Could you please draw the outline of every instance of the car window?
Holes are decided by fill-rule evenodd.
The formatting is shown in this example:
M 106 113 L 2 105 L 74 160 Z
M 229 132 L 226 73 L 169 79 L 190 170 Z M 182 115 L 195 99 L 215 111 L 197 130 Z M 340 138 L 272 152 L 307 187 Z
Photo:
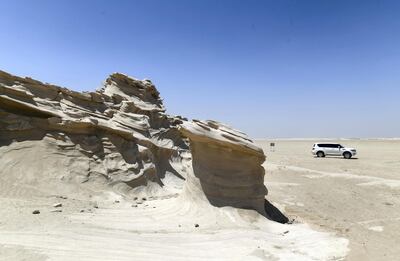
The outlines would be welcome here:
M 323 146 L 322 147 L 329 148 L 338 148 L 339 146 L 339 144 L 322 144 L 320 145 L 321 148 L 321 145 Z

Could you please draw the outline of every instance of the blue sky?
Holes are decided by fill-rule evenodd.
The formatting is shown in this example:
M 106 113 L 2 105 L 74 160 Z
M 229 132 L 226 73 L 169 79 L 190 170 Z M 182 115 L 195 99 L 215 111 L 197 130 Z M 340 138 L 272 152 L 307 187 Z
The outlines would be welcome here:
M 1 38 L 0 43 L 0 69 L 22 76 L 28 76 L 80 91 L 96 89 L 110 73 L 118 71 L 141 79 L 148 78 L 154 82 L 161 93 L 168 112 L 198 119 L 215 119 L 229 124 L 246 132 L 254 138 L 271 137 L 400 137 L 400 1 L 348 1 L 344 0 L 296 1 L 254 1 L 205 1 L 152 0 L 146 1 L 37 1 L 1 0 L 0 5 Z

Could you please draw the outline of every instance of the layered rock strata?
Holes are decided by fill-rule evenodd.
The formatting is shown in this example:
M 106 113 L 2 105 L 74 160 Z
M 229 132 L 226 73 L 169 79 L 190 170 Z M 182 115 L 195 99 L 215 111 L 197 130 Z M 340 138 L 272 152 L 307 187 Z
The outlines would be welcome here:
M 265 161 L 265 154 L 245 134 L 215 121 L 188 121 L 184 118 L 167 115 L 158 91 L 150 80 L 138 80 L 119 73 L 114 73 L 107 78 L 102 88 L 94 92 L 77 92 L 28 78 L 22 78 L 0 71 L 0 183 L 5 186 L 16 186 L 15 190 L 18 194 L 18 182 L 23 182 L 35 188 L 39 194 L 57 192 L 75 184 L 75 190 L 82 190 L 81 184 L 94 182 L 112 186 L 126 195 L 137 196 L 138 188 L 157 193 L 161 191 L 176 194 L 181 193 L 186 178 L 196 177 L 186 183 L 186 188 L 194 193 L 193 198 L 199 195 L 192 191 L 201 191 L 213 206 L 230 206 L 255 210 L 266 216 L 265 201 L 267 190 L 264 184 L 264 169 L 261 164 Z M 92 188 L 99 190 L 98 186 Z M 190 151 L 188 146 L 190 139 Z
M 84 182 L 101 177 L 109 185 L 122 185 L 122 189 L 127 190 L 152 182 L 165 186 L 163 179 L 168 175 L 174 176 L 170 179 L 184 180 L 184 173 L 179 173 L 171 164 L 175 157 L 179 161 L 179 152 L 188 148 L 176 127 L 183 121 L 178 117 L 172 117 L 167 115 L 158 91 L 149 80 L 140 81 L 119 73 L 114 73 L 106 80 L 102 89 L 95 92 L 77 92 L 28 78 L 17 77 L 0 71 L 0 145 L 1 151 L 0 162 L 6 158 L 8 153 L 17 150 L 22 152 L 27 151 L 27 147 L 38 146 L 38 142 L 32 145 L 32 141 L 41 142 L 43 161 L 49 160 L 48 167 L 53 169 L 49 170 L 44 166 L 24 166 L 23 154 L 13 156 L 6 168 L 8 173 L 13 172 L 10 165 L 24 167 L 33 171 L 39 169 L 50 172 L 53 177 Z M 68 162 L 59 159 L 58 155 L 64 155 Z M 54 160 L 60 161 L 56 167 L 51 164 Z
M 268 191 L 264 185 L 264 169 L 261 164 L 265 161 L 265 156 L 261 148 L 257 147 L 245 134 L 220 123 L 213 121 L 198 121 L 194 120 L 193 122 L 186 122 L 180 125 L 180 129 L 183 135 L 190 139 L 190 148 L 192 155 L 193 174 L 198 178 L 202 189 L 205 195 L 211 204 L 215 206 L 231 206 L 241 208 L 254 209 L 265 215 L 265 197 Z

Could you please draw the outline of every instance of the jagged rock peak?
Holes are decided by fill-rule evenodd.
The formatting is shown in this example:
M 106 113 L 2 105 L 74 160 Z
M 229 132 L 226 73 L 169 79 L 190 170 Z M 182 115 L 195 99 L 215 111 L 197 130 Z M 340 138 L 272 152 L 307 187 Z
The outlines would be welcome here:
M 112 73 L 105 81 L 104 88 L 99 91 L 111 97 L 118 102 L 123 98 L 141 104 L 142 109 L 161 111 L 165 111 L 160 94 L 153 83 L 149 80 L 138 80 L 132 77 L 119 73 Z

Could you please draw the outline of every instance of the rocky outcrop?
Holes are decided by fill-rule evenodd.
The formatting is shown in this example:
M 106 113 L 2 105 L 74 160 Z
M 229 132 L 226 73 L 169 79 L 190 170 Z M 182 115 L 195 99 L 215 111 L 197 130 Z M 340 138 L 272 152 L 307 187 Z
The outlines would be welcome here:
M 167 115 L 158 91 L 150 80 L 138 80 L 119 73 L 114 73 L 106 79 L 102 88 L 98 91 L 81 93 L 28 78 L 22 78 L 0 71 L 0 190 L 4 186 L 16 194 L 25 192 L 17 185 L 24 181 L 36 193 L 47 194 L 64 190 L 82 191 L 81 184 L 100 184 L 112 187 L 126 195 L 136 196 L 144 190 L 147 196 L 149 193 L 175 195 L 185 188 L 192 199 L 201 197 L 215 206 L 231 206 L 241 208 L 254 209 L 267 217 L 265 197 L 268 191 L 264 185 L 264 169 L 261 164 L 265 161 L 265 154 L 245 134 L 215 121 L 197 121 L 189 122 L 181 117 L 174 117 Z M 91 189 L 99 191 L 98 186 Z
M 114 73 L 106 80 L 102 89 L 95 92 L 87 92 L 81 93 L 31 79 L 18 77 L 0 71 L 0 163 L 5 161 L 7 155 L 16 150 L 27 151 L 27 146 L 39 147 L 37 143 L 33 145 L 32 141 L 40 142 L 43 161 L 49 160 L 48 167 L 54 169 L 48 170 L 41 165 L 40 170 L 51 172 L 55 179 L 60 172 L 63 179 L 85 182 L 101 177 L 108 184 L 118 186 L 125 191 L 152 182 L 165 187 L 164 177 L 170 175 L 169 181 L 175 180 L 174 187 L 179 180 L 184 181 L 184 173 L 180 173 L 171 165 L 171 161 L 179 160 L 179 153 L 188 147 L 176 127 L 183 122 L 181 118 L 167 115 L 158 91 L 149 80 L 140 81 L 119 73 Z M 13 162 L 8 162 L 7 173 L 13 172 L 10 166 L 24 165 L 23 153 L 20 159 L 18 155 L 13 155 Z M 60 155 L 64 155 L 68 162 L 59 162 L 58 166 L 54 166 L 51 161 L 58 160 Z M 24 166 L 29 169 L 38 169 L 40 166 Z
M 241 208 L 255 209 L 265 216 L 265 197 L 268 191 L 264 185 L 264 169 L 261 164 L 265 161 L 265 156 L 262 150 L 253 143 L 245 134 L 220 123 L 213 121 L 198 121 L 194 120 L 193 122 L 186 122 L 181 125 L 180 129 L 184 136 L 190 138 L 190 148 L 192 155 L 193 175 L 199 179 L 200 185 L 205 195 L 211 204 L 218 206 L 231 206 Z

